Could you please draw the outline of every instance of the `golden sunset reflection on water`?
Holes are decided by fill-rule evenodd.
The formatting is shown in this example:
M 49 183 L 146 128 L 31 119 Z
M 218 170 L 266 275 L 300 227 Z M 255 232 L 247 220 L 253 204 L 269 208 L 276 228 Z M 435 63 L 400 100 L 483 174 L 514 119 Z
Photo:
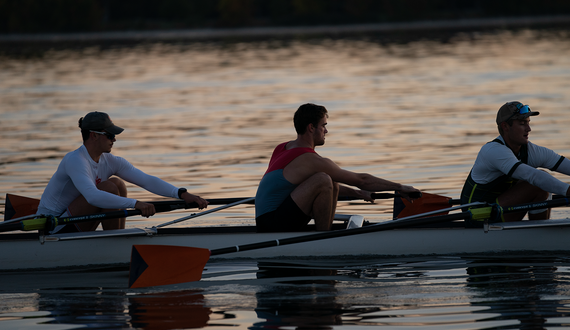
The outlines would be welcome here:
M 108 112 L 116 124 L 125 128 L 113 148 L 113 153 L 125 158 L 142 170 L 206 198 L 253 197 L 273 149 L 278 143 L 295 138 L 291 117 L 300 104 L 311 102 L 326 106 L 330 114 L 326 144 L 316 150 L 345 168 L 412 185 L 426 191 L 457 198 L 479 148 L 498 135 L 494 122 L 497 109 L 506 101 L 519 100 L 542 113 L 532 121 L 531 141 L 548 147 L 564 155 L 570 155 L 566 131 L 569 126 L 570 40 L 563 32 L 521 31 L 460 35 L 446 42 L 430 40 L 385 44 L 369 40 L 348 40 L 264 41 L 233 43 L 200 42 L 184 44 L 151 44 L 120 48 L 47 51 L 41 58 L 0 58 L 0 203 L 10 193 L 38 198 L 64 155 L 80 146 L 81 138 L 76 121 L 90 111 Z M 254 211 L 252 205 L 220 211 L 180 225 L 253 224 Z M 372 206 L 359 202 L 341 204 L 337 212 L 364 214 L 370 220 L 390 218 L 392 202 L 386 199 Z M 186 215 L 186 211 L 173 214 L 160 214 L 150 219 L 132 218 L 127 226 L 150 226 Z M 130 197 L 152 201 L 158 197 L 131 185 Z M 556 210 L 560 216 L 567 216 L 564 210 Z

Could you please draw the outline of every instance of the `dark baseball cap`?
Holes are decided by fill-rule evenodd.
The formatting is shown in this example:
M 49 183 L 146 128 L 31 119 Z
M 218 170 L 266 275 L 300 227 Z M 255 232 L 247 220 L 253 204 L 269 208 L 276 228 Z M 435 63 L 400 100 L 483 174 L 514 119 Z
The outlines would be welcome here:
M 124 129 L 113 124 L 108 114 L 101 112 L 90 112 L 79 120 L 81 130 L 90 130 L 99 131 L 103 130 L 116 135 L 121 133 Z
M 508 102 L 503 105 L 499 110 L 497 114 L 496 122 L 498 126 L 501 122 L 507 121 L 511 119 L 524 119 L 530 116 L 535 116 L 540 114 L 536 111 L 532 111 L 528 105 L 525 105 L 518 101 L 511 101 L 513 102 Z

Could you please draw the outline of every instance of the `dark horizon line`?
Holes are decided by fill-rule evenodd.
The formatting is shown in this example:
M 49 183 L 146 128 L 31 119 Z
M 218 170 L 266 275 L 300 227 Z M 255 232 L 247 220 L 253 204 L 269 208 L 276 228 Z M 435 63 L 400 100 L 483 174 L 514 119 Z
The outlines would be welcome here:
M 284 27 L 283 26 L 267 27 L 221 28 L 208 28 L 186 29 L 122 31 L 54 33 L 24 33 L 0 34 L 0 42 L 4 43 L 19 42 L 71 42 L 113 41 L 124 40 L 128 41 L 145 40 L 200 40 L 224 38 L 239 38 L 278 37 L 330 34 L 338 35 L 356 33 L 387 32 L 425 30 L 463 29 L 484 28 L 511 28 L 516 27 L 570 24 L 570 15 L 553 15 L 547 16 L 495 17 L 471 19 L 443 20 L 430 20 L 389 23 L 378 23 Z

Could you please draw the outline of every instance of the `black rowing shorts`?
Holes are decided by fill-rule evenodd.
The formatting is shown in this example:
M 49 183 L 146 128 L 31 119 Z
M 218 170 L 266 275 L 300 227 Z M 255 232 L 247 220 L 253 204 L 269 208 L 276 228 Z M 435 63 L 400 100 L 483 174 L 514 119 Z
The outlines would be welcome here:
M 257 232 L 286 232 L 307 231 L 307 224 L 312 218 L 303 212 L 292 199 L 290 194 L 276 210 L 266 213 L 256 218 L 256 222 Z

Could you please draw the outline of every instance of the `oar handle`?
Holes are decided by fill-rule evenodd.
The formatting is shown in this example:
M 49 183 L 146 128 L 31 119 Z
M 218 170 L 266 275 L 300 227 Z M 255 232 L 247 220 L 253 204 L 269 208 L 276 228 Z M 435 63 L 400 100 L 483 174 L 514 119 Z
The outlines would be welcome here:
M 404 196 L 398 193 L 372 193 L 371 196 L 374 199 L 387 199 L 397 197 L 402 197 Z M 421 192 L 412 192 L 406 195 L 410 197 L 410 198 L 415 199 L 423 197 Z
M 388 199 L 398 197 L 402 197 L 404 196 L 398 193 L 372 193 L 371 196 L 372 199 Z M 408 194 L 407 194 L 410 198 L 415 199 L 423 197 L 421 192 L 413 192 Z M 338 200 L 340 201 L 344 201 L 357 200 L 358 198 L 351 197 L 345 196 L 339 196 Z
M 51 216 L 44 216 L 33 219 L 23 220 L 17 223 L 12 223 L 4 225 L 0 225 L 0 232 L 3 232 L 17 230 L 27 231 L 38 230 L 53 230 L 56 226 L 61 225 L 93 221 L 97 221 L 109 219 L 126 217 L 141 214 L 141 210 L 120 210 L 118 211 L 114 211 L 103 213 L 80 216 L 59 218 Z
M 148 202 L 155 206 L 156 212 L 167 212 L 173 210 L 179 209 L 183 209 L 198 208 L 198 203 L 185 203 L 185 201 L 180 199 L 181 200 L 174 200 L 156 201 Z M 206 199 L 210 205 L 221 205 L 230 204 L 241 201 L 242 201 L 251 197 L 243 197 L 239 198 L 228 198 L 210 199 Z M 255 200 L 250 200 L 242 204 L 255 204 Z

